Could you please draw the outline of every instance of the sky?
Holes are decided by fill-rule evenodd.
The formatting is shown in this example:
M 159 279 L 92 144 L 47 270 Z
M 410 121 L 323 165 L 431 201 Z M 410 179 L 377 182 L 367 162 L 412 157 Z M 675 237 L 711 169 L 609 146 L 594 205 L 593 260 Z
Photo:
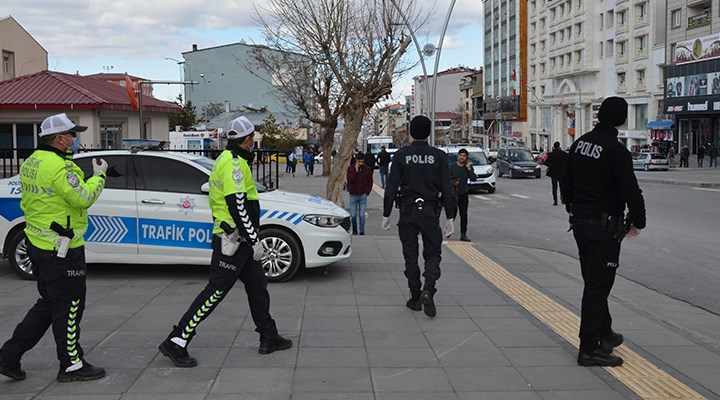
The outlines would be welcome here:
M 263 35 L 253 21 L 253 0 L 218 0 L 211 2 L 183 0 L 1 0 L 0 5 L 0 17 L 12 16 L 48 51 L 48 66 L 50 70 L 83 75 L 106 72 L 124 73 L 152 80 L 182 80 L 182 67 L 168 57 L 182 62 L 182 52 L 190 51 L 194 43 L 203 48 L 234 43 L 243 40 L 247 43 L 263 44 Z M 460 65 L 479 69 L 483 63 L 482 16 L 482 2 L 477 0 L 457 0 L 450 21 L 440 59 L 439 71 Z M 426 43 L 437 44 L 451 0 L 416 0 L 419 7 L 434 11 L 433 16 L 423 29 L 416 32 L 421 47 Z M 393 100 L 404 103 L 404 95 L 411 95 L 412 77 L 423 73 L 419 66 L 397 82 L 393 91 Z M 163 100 L 174 100 L 181 91 L 180 85 L 154 85 L 154 96 Z M 431 75 L 435 62 L 434 58 L 426 58 L 427 72 Z M 413 45 L 408 56 L 417 61 L 418 57 Z

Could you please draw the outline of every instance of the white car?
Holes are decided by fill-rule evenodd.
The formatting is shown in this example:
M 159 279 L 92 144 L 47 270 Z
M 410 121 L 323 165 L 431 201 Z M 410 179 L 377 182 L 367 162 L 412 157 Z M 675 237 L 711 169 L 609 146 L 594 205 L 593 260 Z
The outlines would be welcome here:
M 477 176 L 477 181 L 468 180 L 468 187 L 470 191 L 477 190 L 485 190 L 490 194 L 495 193 L 497 177 L 496 170 L 489 161 L 484 150 L 478 147 L 462 147 L 468 151 L 468 160 L 473 167 L 474 172 Z M 457 155 L 461 147 L 439 147 L 448 154 L 448 163 L 451 165 L 457 161 Z
M 212 219 L 208 203 L 208 179 L 214 160 L 193 154 L 159 151 L 146 151 L 134 152 L 119 150 L 84 153 L 75 156 L 75 161 L 88 177 L 92 174 L 91 158 L 103 157 L 109 164 L 106 186 L 98 200 L 89 210 L 89 226 L 85 235 L 87 263 L 156 264 L 188 264 L 209 265 L 211 253 Z M 308 268 L 325 266 L 351 257 L 350 221 L 348 212 L 331 202 L 315 196 L 267 189 L 258 184 L 261 210 L 260 235 L 267 256 L 262 263 L 269 281 L 278 282 L 290 279 L 302 264 Z M 24 217 L 19 205 L 21 198 L 19 176 L 0 180 L 0 242 L 3 256 L 8 257 L 11 265 L 23 278 L 32 279 L 32 272 L 23 230 Z

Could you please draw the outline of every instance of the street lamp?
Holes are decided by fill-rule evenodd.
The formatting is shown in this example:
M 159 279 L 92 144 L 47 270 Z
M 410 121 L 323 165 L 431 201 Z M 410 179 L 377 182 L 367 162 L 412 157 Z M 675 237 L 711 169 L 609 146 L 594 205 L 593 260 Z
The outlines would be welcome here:
M 448 10 L 436 50 L 437 51 L 432 79 L 433 77 L 433 83 L 432 94 L 430 98 L 430 120 L 432 121 L 431 128 L 430 143 L 433 147 L 435 144 L 435 119 L 437 80 L 437 74 L 439 66 L 439 62 L 443 43 L 449 22 L 456 0 L 452 0 Z M 426 97 L 427 95 L 427 74 L 423 57 L 423 51 L 421 50 L 418 42 L 406 16 L 395 0 L 390 0 L 403 19 L 410 33 L 419 55 L 425 79 Z M 431 53 L 431 46 L 427 46 L 427 53 Z
M 179 70 L 179 78 L 182 79 L 183 77 L 182 69 L 182 65 L 186 63 L 183 61 L 181 61 L 171 57 L 166 57 L 163 59 L 176 62 L 178 66 Z

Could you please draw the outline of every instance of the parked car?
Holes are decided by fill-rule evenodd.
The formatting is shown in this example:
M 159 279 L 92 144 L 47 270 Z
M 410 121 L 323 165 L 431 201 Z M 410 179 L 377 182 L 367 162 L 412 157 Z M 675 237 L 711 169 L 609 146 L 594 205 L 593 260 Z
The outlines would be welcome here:
M 497 155 L 498 149 L 496 148 L 489 148 L 488 150 L 487 148 L 486 154 L 489 161 L 490 162 L 492 163 L 496 161 L 497 159 Z
M 633 159 L 633 169 L 644 169 L 645 171 L 654 170 L 658 170 L 667 171 L 669 167 L 669 163 L 667 157 L 659 153 L 652 152 L 639 152 Z
M 87 263 L 152 264 L 188 264 L 209 265 L 213 224 L 208 202 L 208 178 L 214 163 L 213 159 L 191 154 L 157 151 L 134 152 L 117 150 L 83 153 L 75 156 L 75 161 L 88 177 L 92 175 L 91 158 L 104 158 L 109 164 L 105 189 L 97 201 L 89 210 L 89 226 L 85 235 Z M 268 189 L 258 184 L 261 210 L 260 235 L 266 254 L 262 263 L 269 281 L 278 282 L 290 279 L 302 264 L 309 268 L 325 266 L 351 257 L 351 242 L 349 213 L 333 203 L 315 196 Z M 20 208 L 20 183 L 18 175 L 0 181 L 0 240 L 3 256 L 8 257 L 10 264 L 23 278 L 32 279 L 32 273 L 24 231 L 24 216 Z
M 474 181 L 468 179 L 468 187 L 470 191 L 479 190 L 485 190 L 489 193 L 495 193 L 496 189 L 496 177 L 495 169 L 488 160 L 484 150 L 478 147 L 464 147 L 468 152 L 468 160 L 472 165 L 475 173 L 478 179 Z M 451 165 L 457 162 L 457 157 L 460 147 L 441 147 L 440 149 L 444 151 L 448 154 L 448 163 Z
M 512 179 L 518 177 L 530 177 L 541 178 L 541 167 L 536 162 L 530 150 L 524 147 L 502 147 L 498 149 L 496 166 L 498 170 L 498 174 L 501 178 L 505 173 Z

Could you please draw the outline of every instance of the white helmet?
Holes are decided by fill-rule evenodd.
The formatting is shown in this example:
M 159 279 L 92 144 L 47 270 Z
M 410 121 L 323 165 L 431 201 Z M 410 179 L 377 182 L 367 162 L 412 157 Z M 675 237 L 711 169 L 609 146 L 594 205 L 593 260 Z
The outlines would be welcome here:
M 240 116 L 231 121 L 228 127 L 227 138 L 230 140 L 242 138 L 251 134 L 255 131 L 254 125 L 244 116 Z

